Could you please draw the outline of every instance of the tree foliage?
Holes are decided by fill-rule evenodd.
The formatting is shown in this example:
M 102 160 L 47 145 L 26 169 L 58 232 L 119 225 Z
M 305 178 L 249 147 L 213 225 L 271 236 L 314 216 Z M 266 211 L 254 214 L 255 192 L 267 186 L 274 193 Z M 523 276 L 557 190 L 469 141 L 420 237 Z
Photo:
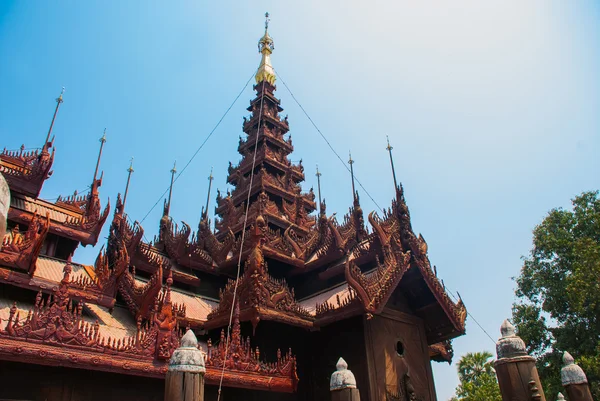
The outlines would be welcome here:
M 492 354 L 486 351 L 482 352 L 466 353 L 460 360 L 458 364 L 458 372 L 460 383 L 456 390 L 456 396 L 451 399 L 454 401 L 501 401 L 501 397 L 494 369 L 493 368 Z
M 561 356 L 563 351 L 569 351 L 587 374 L 595 398 L 600 398 L 600 318 L 600 200 L 597 192 L 583 192 L 572 200 L 572 210 L 557 209 L 551 210 L 541 223 L 533 230 L 533 247 L 522 268 L 520 276 L 516 279 L 518 300 L 513 306 L 513 319 L 520 336 L 527 344 L 529 352 L 538 358 L 538 369 L 547 396 L 553 397 L 558 391 L 562 391 L 560 380 Z

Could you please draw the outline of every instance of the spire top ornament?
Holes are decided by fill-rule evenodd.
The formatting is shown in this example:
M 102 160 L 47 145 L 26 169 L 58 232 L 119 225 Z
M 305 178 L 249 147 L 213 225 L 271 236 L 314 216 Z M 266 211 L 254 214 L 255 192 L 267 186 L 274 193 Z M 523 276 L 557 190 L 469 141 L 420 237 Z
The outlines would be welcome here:
M 258 42 L 258 49 L 262 56 L 260 64 L 255 77 L 257 84 L 265 81 L 273 85 L 274 85 L 276 79 L 275 72 L 271 64 L 270 57 L 274 49 L 274 43 L 268 32 L 268 27 L 270 20 L 268 11 L 265 15 L 265 32 Z
M 174 177 L 177 172 L 176 165 L 176 160 L 173 165 L 173 167 L 170 171 L 171 175 L 171 180 L 169 190 L 168 200 L 165 205 L 164 209 L 163 216 L 168 216 L 170 212 L 172 193 L 174 181 Z
M 130 165 L 128 169 L 127 168 L 128 176 L 126 186 L 124 194 L 123 203 L 123 209 L 124 209 L 127 198 L 131 175 L 134 171 L 133 166 L 133 162 L 134 158 L 132 156 L 130 160 Z
M 389 136 L 386 136 L 387 140 L 387 145 L 386 150 L 388 151 L 390 160 L 393 177 L 393 179 L 396 192 L 397 191 L 399 187 L 398 187 L 395 170 L 393 158 L 392 153 L 393 147 L 390 145 Z
M 353 166 L 353 165 L 355 161 L 352 158 L 350 150 L 349 153 L 349 158 L 348 163 L 350 166 L 351 178 L 352 182 L 352 186 L 353 198 L 356 204 L 357 198 L 357 193 L 355 189 Z
M 48 150 L 52 145 L 53 139 L 50 143 L 50 139 L 57 114 L 61 104 L 63 103 L 63 95 L 65 91 L 65 87 L 62 87 L 62 88 L 61 92 L 59 96 L 56 100 L 57 104 L 55 109 L 51 123 L 44 145 L 42 149 L 43 152 L 47 152 Z

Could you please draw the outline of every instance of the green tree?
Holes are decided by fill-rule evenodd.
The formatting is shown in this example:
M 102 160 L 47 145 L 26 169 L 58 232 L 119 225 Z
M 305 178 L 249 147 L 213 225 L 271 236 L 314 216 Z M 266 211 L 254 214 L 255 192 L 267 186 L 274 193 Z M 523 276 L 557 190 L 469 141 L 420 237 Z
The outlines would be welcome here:
M 492 354 L 486 351 L 482 352 L 467 353 L 459 360 L 457 369 L 460 383 L 456 390 L 456 396 L 451 399 L 455 401 L 501 401 L 501 397 L 494 369 L 493 368 Z
M 600 204 L 598 191 L 583 193 L 572 200 L 572 210 L 557 209 L 551 210 L 541 223 L 533 230 L 533 247 L 528 257 L 524 259 L 522 270 L 516 281 L 517 285 L 516 293 L 518 300 L 513 306 L 513 319 L 519 335 L 525 342 L 530 353 L 538 358 L 538 369 L 547 396 L 553 397 L 558 391 L 562 391 L 560 380 L 561 356 L 563 351 L 569 351 L 586 373 L 595 398 L 600 398 Z

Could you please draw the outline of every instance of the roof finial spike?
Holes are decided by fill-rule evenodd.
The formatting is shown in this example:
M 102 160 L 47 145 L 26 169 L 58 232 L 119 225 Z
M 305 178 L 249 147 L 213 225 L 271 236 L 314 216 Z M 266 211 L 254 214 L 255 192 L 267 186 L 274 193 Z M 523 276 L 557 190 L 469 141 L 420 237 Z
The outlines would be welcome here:
M 270 17 L 269 19 L 270 14 L 267 11 L 265 14 L 265 33 L 268 29 L 268 26 L 270 21 Z
M 208 192 L 207 196 L 206 207 L 204 211 L 203 212 L 201 219 L 203 221 L 208 221 L 208 212 L 212 182 L 214 180 L 213 173 L 213 167 L 211 166 L 210 174 L 208 178 L 209 182 Z
M 322 174 L 320 173 L 319 168 L 317 163 L 316 168 L 316 175 L 318 183 L 318 189 L 319 209 L 319 213 L 322 215 L 324 213 L 322 201 L 321 196 L 321 191 L 320 178 Z
M 176 171 L 177 173 L 176 166 L 176 159 L 174 162 L 173 168 L 170 170 L 171 174 L 171 180 L 169 190 L 169 195 L 167 204 L 164 211 L 164 216 L 168 216 L 170 212 L 171 201 L 172 197 L 172 191 L 174 182 L 174 178 Z
M 131 176 L 134 171 L 133 167 L 133 163 L 134 157 L 131 157 L 130 161 L 130 165 L 128 169 L 127 168 L 128 176 L 126 186 L 124 194 L 123 202 L 122 206 L 124 210 L 124 208 L 126 203 L 128 192 Z
M 42 152 L 47 152 L 48 150 L 52 145 L 50 139 L 53 128 L 58 111 L 60 106 L 63 102 L 63 95 L 65 91 L 65 87 L 62 87 L 62 88 L 61 92 L 59 96 L 56 100 L 57 104 L 55 110 L 47 136 L 44 144 L 42 150 Z
M 356 203 L 357 197 L 357 193 L 355 189 L 355 182 L 353 169 L 353 165 L 355 161 L 352 158 L 350 150 L 349 153 L 349 157 L 348 164 L 350 165 L 350 169 L 352 182 L 352 186 L 353 198 Z
M 93 195 L 97 189 L 101 184 L 102 180 L 102 176 L 98 181 L 97 176 L 98 172 L 102 154 L 103 148 L 106 141 L 106 127 L 103 132 L 103 135 L 99 140 L 101 144 L 97 160 L 97 162 L 93 178 L 91 189 L 91 195 Z
M 393 158 L 392 153 L 393 148 L 390 144 L 389 140 L 389 136 L 386 135 L 387 141 L 387 145 L 386 150 L 388 150 L 391 166 L 393 177 L 393 179 L 396 192 L 397 191 L 399 187 L 398 187 L 395 170 Z

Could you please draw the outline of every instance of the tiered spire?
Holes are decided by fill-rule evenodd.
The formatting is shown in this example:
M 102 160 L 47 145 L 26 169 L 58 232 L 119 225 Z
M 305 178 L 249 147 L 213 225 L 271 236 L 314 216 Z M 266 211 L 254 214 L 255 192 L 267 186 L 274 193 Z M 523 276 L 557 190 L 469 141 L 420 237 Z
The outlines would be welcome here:
M 239 218 L 246 213 L 246 201 L 250 199 L 250 207 L 248 211 L 248 220 L 260 214 L 265 215 L 270 225 L 283 231 L 293 224 L 305 232 L 315 224 L 314 218 L 308 216 L 317 208 L 314 201 L 314 193 L 302 194 L 300 184 L 304 179 L 302 163 L 292 164 L 288 157 L 293 150 L 291 138 L 283 138 L 290 131 L 287 117 L 282 119 L 279 113 L 283 110 L 274 94 L 275 88 L 275 74 L 269 58 L 274 48 L 273 41 L 268 32 L 268 12 L 265 24 L 265 33 L 259 41 L 259 50 L 262 55 L 261 63 L 257 72 L 255 89 L 257 93 L 256 99 L 252 100 L 248 109 L 251 113 L 250 118 L 244 118 L 243 130 L 248 139 L 240 139 L 238 151 L 243 157 L 237 167 L 230 164 L 227 182 L 235 187 L 232 193 L 223 198 L 219 194 L 217 198 L 217 215 L 221 218 L 216 221 L 216 229 L 221 233 L 226 233 L 230 228 L 237 236 L 241 231 L 244 221 Z

